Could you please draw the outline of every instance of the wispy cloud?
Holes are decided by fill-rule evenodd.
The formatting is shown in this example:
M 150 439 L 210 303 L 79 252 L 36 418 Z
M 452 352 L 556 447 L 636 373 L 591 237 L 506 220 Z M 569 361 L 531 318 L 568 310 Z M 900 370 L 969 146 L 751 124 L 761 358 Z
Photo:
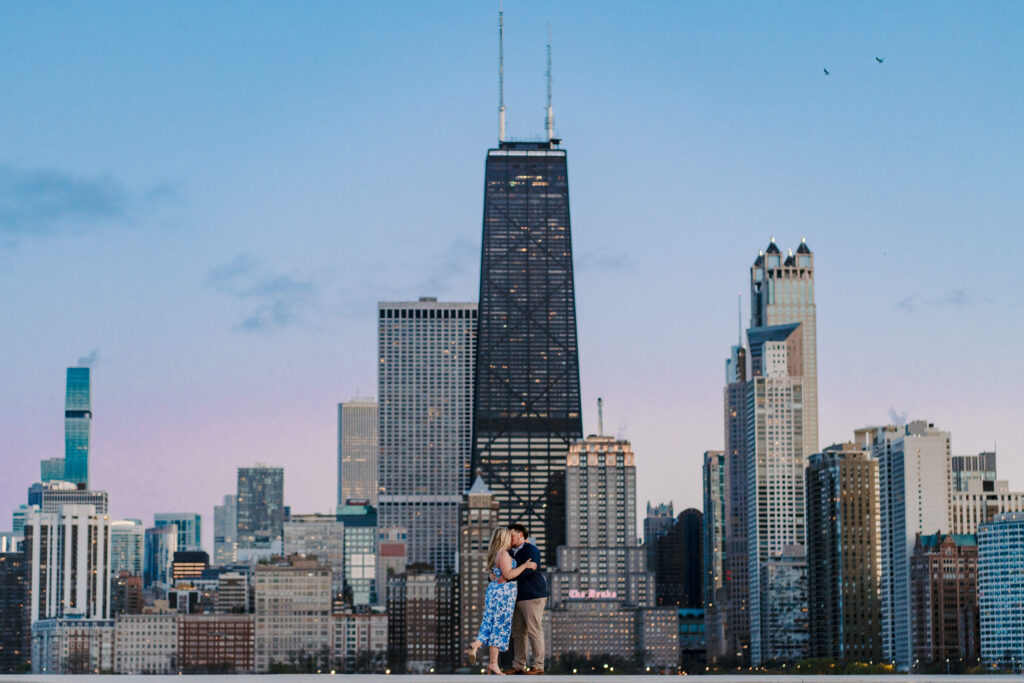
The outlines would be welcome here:
M 618 272 L 629 269 L 632 265 L 628 252 L 616 250 L 598 249 L 582 250 L 576 253 L 574 259 L 574 266 L 577 271 L 600 270 Z
M 241 254 L 232 261 L 212 269 L 207 275 L 207 284 L 216 291 L 246 302 L 248 310 L 236 327 L 241 331 L 253 333 L 276 331 L 292 324 L 307 321 L 306 316 L 316 305 L 320 290 L 314 281 L 270 270 L 259 260 L 249 254 Z
M 975 306 L 976 298 L 971 292 L 963 288 L 956 288 L 942 292 L 930 297 L 923 297 L 916 293 L 909 294 L 901 299 L 895 304 L 896 308 L 909 312 L 926 309 L 945 308 L 970 308 Z
M 87 356 L 79 357 L 77 363 L 77 367 L 93 367 L 98 363 L 99 357 L 99 348 L 94 348 Z
M 28 169 L 0 163 L 0 232 L 12 237 L 46 234 L 77 225 L 122 220 L 126 217 L 130 193 L 121 183 L 110 177 L 85 178 L 55 169 Z
M 479 245 L 468 239 L 459 237 L 454 240 L 439 254 L 424 261 L 423 265 L 429 274 L 414 286 L 417 290 L 425 295 L 445 294 L 451 289 L 454 280 L 469 275 L 472 266 L 480 259 Z
M 26 238 L 83 230 L 102 225 L 130 222 L 134 213 L 166 202 L 180 195 L 178 184 L 164 182 L 152 186 L 141 192 L 135 192 L 109 174 L 95 177 L 82 176 L 55 168 L 33 168 L 0 163 L 0 237 L 9 245 Z

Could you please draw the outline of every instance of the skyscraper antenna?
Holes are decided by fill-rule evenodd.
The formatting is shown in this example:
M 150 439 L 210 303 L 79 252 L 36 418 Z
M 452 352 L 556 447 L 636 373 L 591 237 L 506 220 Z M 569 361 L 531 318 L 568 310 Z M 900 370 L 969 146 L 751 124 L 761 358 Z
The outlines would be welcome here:
M 547 63 L 546 76 L 547 94 L 546 125 L 547 137 L 549 141 L 554 139 L 552 96 L 552 67 L 551 44 L 551 25 L 549 21 L 547 28 Z
M 738 302 L 738 346 L 741 347 L 743 346 L 742 335 L 742 292 L 737 292 Z
M 499 0 L 499 144 L 505 140 L 506 124 L 506 113 L 503 96 L 503 5 L 502 0 Z
M 603 436 L 603 398 L 598 397 L 597 401 L 598 411 L 598 436 Z

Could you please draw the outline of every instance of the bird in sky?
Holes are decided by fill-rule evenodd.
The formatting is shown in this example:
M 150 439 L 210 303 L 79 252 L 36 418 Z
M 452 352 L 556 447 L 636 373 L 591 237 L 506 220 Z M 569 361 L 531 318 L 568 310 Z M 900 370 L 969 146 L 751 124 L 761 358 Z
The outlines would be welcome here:
M 830 73 L 828 69 L 826 68 L 824 68 L 824 73 L 826 76 L 830 76 Z
M 884 58 L 881 58 L 876 56 L 875 58 L 878 63 L 880 64 L 884 62 Z

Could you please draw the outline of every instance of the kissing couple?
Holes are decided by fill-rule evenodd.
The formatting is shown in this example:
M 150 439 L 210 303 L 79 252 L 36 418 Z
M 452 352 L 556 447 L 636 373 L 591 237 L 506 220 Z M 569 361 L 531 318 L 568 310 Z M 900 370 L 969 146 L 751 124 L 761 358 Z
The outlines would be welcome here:
M 545 648 L 542 621 L 547 595 L 547 586 L 543 574 L 539 571 L 540 553 L 536 546 L 528 542 L 529 532 L 522 524 L 513 524 L 506 528 L 497 528 L 493 532 L 487 556 L 489 584 L 486 592 L 484 609 L 478 634 L 465 653 L 470 665 L 475 665 L 477 650 L 483 645 L 488 646 L 489 659 L 486 674 L 543 674 Z M 498 664 L 499 652 L 507 651 L 510 637 L 515 641 L 515 654 L 512 671 L 502 671 Z M 533 655 L 533 667 L 527 669 L 527 640 Z

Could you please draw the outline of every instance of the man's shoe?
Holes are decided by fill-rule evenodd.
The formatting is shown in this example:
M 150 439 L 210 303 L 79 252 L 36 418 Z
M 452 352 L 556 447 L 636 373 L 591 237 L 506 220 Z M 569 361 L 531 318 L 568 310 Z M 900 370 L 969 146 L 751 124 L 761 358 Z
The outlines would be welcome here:
M 507 670 L 503 671 L 504 674 L 509 675 L 527 674 L 529 670 L 525 669 L 512 668 Z
M 536 668 L 530 668 L 524 673 L 531 675 L 544 675 L 544 669 Z

